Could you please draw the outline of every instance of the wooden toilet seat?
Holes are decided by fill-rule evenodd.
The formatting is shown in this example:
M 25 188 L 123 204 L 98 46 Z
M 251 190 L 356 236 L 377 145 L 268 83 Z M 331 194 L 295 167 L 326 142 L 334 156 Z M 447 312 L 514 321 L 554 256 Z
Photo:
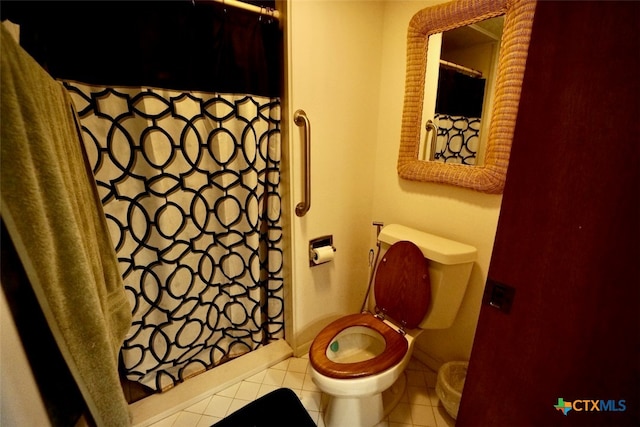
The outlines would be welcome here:
M 370 313 L 361 313 L 346 316 L 338 319 L 322 330 L 312 343 L 310 351 L 310 361 L 314 369 L 321 374 L 336 379 L 358 378 L 377 374 L 399 363 L 408 351 L 408 342 L 400 333 Z M 430 280 L 427 262 L 420 249 L 413 243 L 406 241 L 399 241 L 391 246 L 377 267 L 374 289 L 377 308 L 387 317 L 396 321 L 405 329 L 415 329 L 426 315 L 430 299 Z M 385 350 L 379 355 L 366 361 L 351 363 L 337 363 L 330 360 L 326 354 L 327 348 L 335 337 L 344 330 L 354 326 L 363 326 L 375 330 L 383 336 L 385 341 Z
M 377 374 L 399 363 L 405 355 L 408 348 L 408 344 L 404 336 L 370 313 L 359 313 L 342 317 L 331 323 L 320 332 L 313 342 L 309 352 L 310 362 L 315 370 L 319 373 L 332 378 L 343 379 L 363 377 Z M 351 363 L 337 363 L 328 359 L 326 351 L 331 342 L 339 333 L 348 328 L 356 326 L 361 326 L 369 328 L 381 334 L 385 341 L 385 350 L 379 355 L 366 361 Z

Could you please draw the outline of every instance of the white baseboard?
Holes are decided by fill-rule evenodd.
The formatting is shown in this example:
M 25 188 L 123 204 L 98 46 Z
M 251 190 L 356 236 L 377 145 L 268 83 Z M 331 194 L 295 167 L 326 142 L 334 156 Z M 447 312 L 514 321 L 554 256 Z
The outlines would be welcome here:
M 441 360 L 434 358 L 418 348 L 414 348 L 413 357 L 425 365 L 432 370 L 437 373 L 440 368 L 445 362 Z

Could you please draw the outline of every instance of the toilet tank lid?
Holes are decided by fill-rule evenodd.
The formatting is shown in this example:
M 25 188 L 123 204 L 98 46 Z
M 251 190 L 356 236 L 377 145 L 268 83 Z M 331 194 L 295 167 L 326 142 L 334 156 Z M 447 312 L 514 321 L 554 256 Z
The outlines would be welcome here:
M 417 245 L 421 250 L 425 258 L 447 265 L 461 264 L 475 261 L 477 252 L 475 247 L 428 233 L 417 230 L 398 224 L 389 224 L 382 229 L 378 237 L 380 241 L 391 245 L 399 241 L 410 241 Z

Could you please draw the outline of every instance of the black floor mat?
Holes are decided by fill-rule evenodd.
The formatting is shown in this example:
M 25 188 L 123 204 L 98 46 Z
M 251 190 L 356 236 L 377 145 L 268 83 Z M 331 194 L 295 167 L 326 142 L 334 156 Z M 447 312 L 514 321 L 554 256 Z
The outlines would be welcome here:
M 216 423 L 211 427 L 317 427 L 296 395 L 291 389 L 285 388 L 280 388 L 263 396 Z

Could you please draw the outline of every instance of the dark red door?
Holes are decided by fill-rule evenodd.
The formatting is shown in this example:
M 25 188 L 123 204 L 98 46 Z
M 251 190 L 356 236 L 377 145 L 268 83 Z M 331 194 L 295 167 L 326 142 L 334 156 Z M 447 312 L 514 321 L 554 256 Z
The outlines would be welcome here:
M 482 306 L 457 426 L 606 426 L 639 425 L 640 390 L 640 225 L 640 65 L 640 2 L 575 1 L 540 1 L 537 6 L 522 96 L 494 250 L 488 274 L 491 281 L 497 282 L 515 290 L 509 314 L 488 305 Z

